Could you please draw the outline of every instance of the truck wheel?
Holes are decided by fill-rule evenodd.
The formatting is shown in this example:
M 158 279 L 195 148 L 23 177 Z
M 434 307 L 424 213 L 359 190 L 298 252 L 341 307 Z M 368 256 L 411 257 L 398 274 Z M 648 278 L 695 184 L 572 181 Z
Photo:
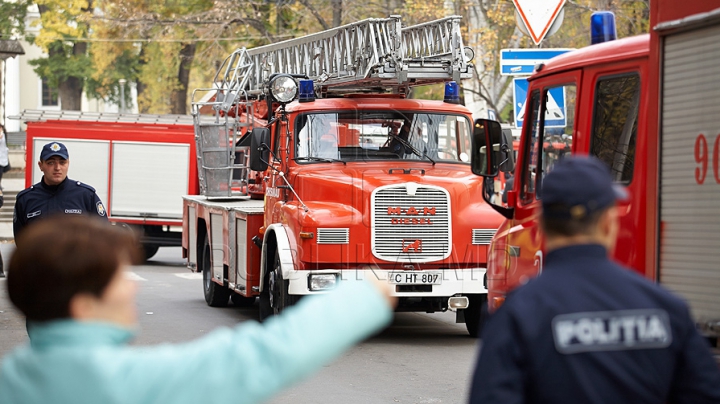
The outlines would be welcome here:
M 258 300 L 259 308 L 259 320 L 262 322 L 273 315 L 273 311 L 270 302 L 269 277 L 270 273 L 266 273 L 263 282 L 263 289 L 259 296 Z
M 255 296 L 249 297 L 243 296 L 237 293 L 232 293 L 230 297 L 231 300 L 234 306 L 241 307 L 250 307 L 254 304 L 255 300 Z
M 279 253 L 276 250 L 273 266 L 273 270 L 266 273 L 264 281 L 264 286 L 259 298 L 259 308 L 260 320 L 263 321 L 269 317 L 280 313 L 286 308 L 296 303 L 299 298 L 288 294 L 288 282 L 282 278 L 282 273 L 280 263 Z
M 143 244 L 142 246 L 143 248 L 145 260 L 148 260 L 154 256 L 157 252 L 159 248 L 159 245 L 155 244 Z
M 487 294 L 475 294 L 467 296 L 469 300 L 469 305 L 467 309 L 464 309 L 465 313 L 464 314 L 466 327 L 468 332 L 471 337 L 475 338 L 479 337 L 489 314 L 488 311 L 487 298 Z
M 209 236 L 206 234 L 204 244 L 201 264 L 202 266 L 204 296 L 207 303 L 210 307 L 223 307 L 227 306 L 230 293 L 229 289 L 212 281 L 212 266 Z
M 270 275 L 270 304 L 275 315 L 279 314 L 287 308 L 293 305 L 298 301 L 298 297 L 293 295 L 289 295 L 288 291 L 289 285 L 289 281 L 283 279 L 279 254 L 276 250 L 273 272 Z

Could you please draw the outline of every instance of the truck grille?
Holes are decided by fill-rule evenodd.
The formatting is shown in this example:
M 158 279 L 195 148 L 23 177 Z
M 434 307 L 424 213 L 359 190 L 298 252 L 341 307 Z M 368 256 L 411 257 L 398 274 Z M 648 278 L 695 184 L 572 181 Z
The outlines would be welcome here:
M 450 203 L 449 195 L 445 189 L 439 187 L 425 186 L 414 183 L 407 183 L 382 187 L 374 191 L 371 198 L 372 222 L 372 249 L 374 256 L 380 259 L 396 262 L 426 262 L 446 259 L 451 253 Z
M 472 229 L 472 245 L 489 245 L 491 242 L 493 237 L 496 232 L 496 229 Z
M 317 228 L 317 244 L 349 244 L 349 228 Z

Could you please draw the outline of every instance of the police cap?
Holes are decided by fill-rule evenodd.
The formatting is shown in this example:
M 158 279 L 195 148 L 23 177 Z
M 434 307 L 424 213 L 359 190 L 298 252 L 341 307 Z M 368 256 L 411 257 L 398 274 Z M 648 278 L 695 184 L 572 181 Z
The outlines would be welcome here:
M 54 156 L 58 156 L 66 160 L 69 159 L 68 151 L 64 144 L 57 142 L 52 142 L 45 145 L 42 150 L 40 156 L 40 161 L 45 161 Z

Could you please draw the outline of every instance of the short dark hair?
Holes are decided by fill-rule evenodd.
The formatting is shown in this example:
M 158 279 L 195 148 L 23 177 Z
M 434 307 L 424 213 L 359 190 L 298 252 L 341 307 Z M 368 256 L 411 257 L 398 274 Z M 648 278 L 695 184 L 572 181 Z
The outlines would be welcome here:
M 592 233 L 598 224 L 600 217 L 612 207 L 610 206 L 598 211 L 592 212 L 588 215 L 572 218 L 564 218 L 551 215 L 545 215 L 541 214 L 540 219 L 540 226 L 544 233 L 549 236 L 561 236 L 570 237 L 578 235 L 587 235 Z
M 45 321 L 70 318 L 69 304 L 73 296 L 79 293 L 89 293 L 100 297 L 123 261 L 131 264 L 140 262 L 140 249 L 134 234 L 130 229 L 112 225 L 105 221 L 85 216 L 62 215 L 49 218 L 30 226 L 20 235 L 16 249 L 11 258 L 7 276 L 7 285 L 10 301 L 32 321 Z

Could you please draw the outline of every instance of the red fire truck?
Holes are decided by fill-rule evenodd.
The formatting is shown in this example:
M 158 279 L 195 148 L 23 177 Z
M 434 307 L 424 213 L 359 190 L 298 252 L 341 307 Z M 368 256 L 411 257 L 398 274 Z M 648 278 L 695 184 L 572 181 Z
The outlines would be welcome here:
M 476 336 L 486 309 L 485 270 L 488 244 L 503 218 L 481 200 L 481 180 L 470 171 L 470 139 L 475 128 L 470 111 L 458 104 L 457 80 L 471 76 L 471 52 L 463 47 L 458 16 L 404 28 L 398 15 L 384 19 L 370 19 L 280 43 L 233 52 L 220 69 L 212 88 L 194 92 L 193 109 L 196 122 L 198 162 L 201 194 L 184 197 L 182 247 L 191 269 L 203 273 L 205 300 L 211 306 L 252 304 L 258 295 L 261 319 L 278 313 L 304 296 L 323 293 L 340 282 L 352 282 L 375 277 L 395 285 L 400 310 L 434 312 L 457 310 L 457 322 L 465 322 L 470 335 Z M 448 82 L 445 102 L 408 99 L 407 94 L 412 85 Z
M 182 195 L 199 192 L 197 173 L 193 119 L 189 116 L 173 115 L 94 113 L 71 111 L 26 110 L 19 116 L 14 118 L 27 122 L 26 163 L 25 186 L 29 186 L 40 181 L 42 174 L 36 163 L 44 144 L 54 141 L 64 142 L 69 151 L 71 164 L 68 177 L 93 185 L 100 199 L 105 203 L 109 220 L 117 224 L 127 225 L 139 234 L 145 251 L 146 259 L 152 257 L 161 246 L 180 246 L 182 232 Z
M 507 206 L 495 206 L 506 218 L 493 239 L 488 266 L 488 285 L 491 311 L 503 303 L 505 294 L 542 270 L 543 238 L 537 224 L 540 196 L 537 192 L 542 176 L 550 170 L 554 161 L 569 153 L 595 155 L 609 165 L 617 182 L 627 187 L 631 198 L 620 203 L 621 225 L 615 258 L 650 279 L 655 280 L 684 297 L 689 303 L 700 330 L 716 344 L 720 331 L 720 268 L 717 264 L 720 252 L 720 164 L 720 127 L 718 123 L 720 84 L 712 78 L 720 57 L 720 9 L 715 1 L 707 0 L 679 3 L 669 0 L 652 0 L 651 5 L 651 34 L 597 44 L 559 56 L 538 67 L 530 79 L 526 108 L 530 115 L 523 128 L 513 191 L 509 193 Z M 566 121 L 561 125 L 545 111 L 550 93 L 559 88 L 565 93 Z M 495 124 L 489 139 L 477 138 L 481 142 L 492 141 L 500 127 Z M 481 174 L 483 163 L 473 160 L 474 171 Z M 502 154 L 491 154 L 491 163 L 495 165 Z M 554 140 L 570 145 L 559 150 Z M 495 140 L 503 150 L 508 148 Z

